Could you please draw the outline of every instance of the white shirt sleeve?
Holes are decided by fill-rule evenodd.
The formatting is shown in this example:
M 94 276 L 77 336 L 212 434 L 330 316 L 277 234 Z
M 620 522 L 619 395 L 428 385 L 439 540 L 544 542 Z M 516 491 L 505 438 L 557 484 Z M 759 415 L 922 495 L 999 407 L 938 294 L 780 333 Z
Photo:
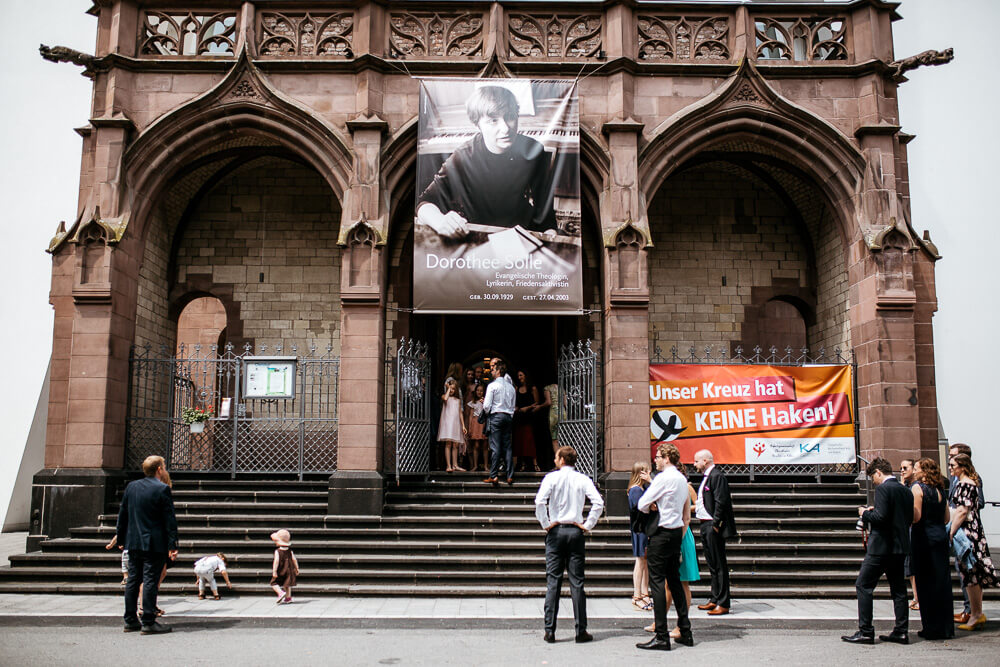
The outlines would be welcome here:
M 545 476 L 535 497 L 536 513 L 536 517 L 543 529 L 548 529 L 551 522 L 549 517 L 548 508 L 548 502 L 552 489 L 552 472 Z
M 637 507 L 641 513 L 649 513 L 651 505 L 659 499 L 663 492 L 663 480 L 659 480 L 660 474 L 652 480 L 652 482 L 640 498 Z
M 591 508 L 588 516 L 583 526 L 585 531 L 591 531 L 595 526 L 604 509 L 604 501 L 597 489 L 589 478 L 586 478 L 586 493 L 591 502 Z
M 494 382 L 491 382 L 487 387 L 484 399 L 483 408 L 485 411 L 489 412 L 492 410 L 494 398 L 496 391 L 496 387 Z

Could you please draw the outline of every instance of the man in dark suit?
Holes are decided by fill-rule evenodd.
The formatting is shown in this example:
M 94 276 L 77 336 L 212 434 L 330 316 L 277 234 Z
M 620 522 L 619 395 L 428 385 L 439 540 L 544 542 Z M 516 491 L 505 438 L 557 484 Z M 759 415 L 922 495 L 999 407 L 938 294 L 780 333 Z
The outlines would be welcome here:
M 702 610 L 707 610 L 709 615 L 728 615 L 731 604 L 729 571 L 726 550 L 726 541 L 737 536 L 731 496 L 727 479 L 722 470 L 715 466 L 712 451 L 702 450 L 694 455 L 696 469 L 704 475 L 698 491 L 694 518 L 700 520 L 700 531 L 703 550 L 711 574 L 711 595 L 708 602 L 697 607 Z
M 880 635 L 879 640 L 903 644 L 908 644 L 908 613 L 906 581 L 904 574 L 904 560 L 910 549 L 909 532 L 913 517 L 913 494 L 893 477 L 891 464 L 883 458 L 875 458 L 867 467 L 867 474 L 876 485 L 874 507 L 859 507 L 859 516 L 869 527 L 867 551 L 856 581 L 859 619 L 859 629 L 854 635 L 841 637 L 843 641 L 858 644 L 874 644 L 873 609 L 873 592 L 883 572 L 888 579 L 895 612 L 895 627 L 890 635 Z
M 128 484 L 123 496 L 117 521 L 117 544 L 129 552 L 129 570 L 125 593 L 124 631 L 131 632 L 141 630 L 142 634 L 155 634 L 171 632 L 171 628 L 156 621 L 159 578 L 167 559 L 175 559 L 177 555 L 177 525 L 170 487 L 164 481 L 167 477 L 164 459 L 158 455 L 145 458 L 142 467 L 145 477 Z M 140 583 L 143 588 L 142 600 L 143 612 L 141 624 L 136 616 Z

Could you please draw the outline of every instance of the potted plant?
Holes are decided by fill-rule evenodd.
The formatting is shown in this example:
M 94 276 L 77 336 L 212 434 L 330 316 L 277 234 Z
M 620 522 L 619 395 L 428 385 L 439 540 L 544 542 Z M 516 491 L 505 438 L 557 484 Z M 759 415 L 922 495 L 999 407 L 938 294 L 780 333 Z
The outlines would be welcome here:
M 189 425 L 191 433 L 201 433 L 205 427 L 205 422 L 211 418 L 214 414 L 214 409 L 211 405 L 205 408 L 189 407 L 182 408 L 182 418 L 183 422 Z

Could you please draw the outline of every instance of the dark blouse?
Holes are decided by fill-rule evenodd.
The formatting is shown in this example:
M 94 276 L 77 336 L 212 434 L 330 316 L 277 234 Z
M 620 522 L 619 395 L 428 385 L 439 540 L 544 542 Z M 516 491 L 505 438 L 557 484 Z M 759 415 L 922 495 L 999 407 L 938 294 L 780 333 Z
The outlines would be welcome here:
M 422 203 L 434 203 L 443 214 L 453 210 L 459 213 L 470 223 L 504 227 L 519 225 L 530 230 L 541 231 L 557 228 L 549 178 L 550 158 L 540 143 L 528 137 L 518 134 L 509 150 L 502 154 L 495 154 L 486 149 L 481 133 L 454 151 L 443 164 L 430 184 L 419 197 L 418 206 Z

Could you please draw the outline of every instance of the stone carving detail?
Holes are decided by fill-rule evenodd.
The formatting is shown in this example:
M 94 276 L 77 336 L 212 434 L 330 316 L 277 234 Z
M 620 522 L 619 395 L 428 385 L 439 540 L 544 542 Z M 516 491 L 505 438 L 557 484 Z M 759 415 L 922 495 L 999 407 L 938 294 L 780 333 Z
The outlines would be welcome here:
M 58 46 L 50 47 L 41 43 L 38 50 L 43 59 L 56 63 L 65 62 L 69 62 L 89 69 L 93 66 L 95 59 L 93 55 L 85 53 L 63 46 Z
M 335 57 L 353 58 L 353 13 L 338 13 L 321 15 L 268 12 L 261 12 L 259 21 L 258 40 L 258 51 L 262 56 Z
M 259 93 L 249 81 L 243 80 L 238 83 L 233 89 L 231 96 L 235 98 L 244 99 L 256 99 L 261 97 Z
M 567 58 L 596 58 L 600 56 L 602 48 L 602 18 L 599 14 L 573 15 L 533 16 L 522 14 L 509 14 L 508 22 L 509 56 L 513 57 L 562 59 Z
M 954 53 L 953 48 L 948 48 L 943 51 L 929 50 L 925 51 L 913 56 L 890 63 L 889 66 L 894 69 L 893 75 L 893 79 L 897 81 L 902 80 L 905 72 L 913 70 L 923 66 L 935 66 L 950 63 L 954 58 Z
M 236 27 L 236 12 L 222 12 L 214 14 L 197 13 L 161 12 L 149 10 L 143 13 L 141 39 L 139 51 L 141 55 L 192 56 L 208 55 L 213 56 L 233 55 L 234 51 Z
M 469 13 L 455 14 L 447 14 L 428 12 L 392 12 L 390 16 L 390 54 L 391 58 L 458 56 L 479 56 L 483 55 L 484 32 L 484 24 L 482 15 Z
M 760 97 L 750 84 L 745 82 L 737 91 L 734 95 L 732 99 L 739 102 L 758 103 L 762 101 Z
M 638 19 L 639 59 L 649 61 L 726 61 L 730 60 L 729 37 L 729 17 L 691 17 L 640 15 Z
M 636 289 L 640 287 L 640 249 L 644 244 L 644 240 L 641 234 L 629 224 L 616 235 L 615 246 L 618 263 L 618 283 L 616 287 L 623 289 Z
M 817 61 L 845 61 L 849 59 L 846 45 L 847 21 L 842 17 L 758 17 L 754 18 L 756 42 L 756 59 L 761 60 Z

